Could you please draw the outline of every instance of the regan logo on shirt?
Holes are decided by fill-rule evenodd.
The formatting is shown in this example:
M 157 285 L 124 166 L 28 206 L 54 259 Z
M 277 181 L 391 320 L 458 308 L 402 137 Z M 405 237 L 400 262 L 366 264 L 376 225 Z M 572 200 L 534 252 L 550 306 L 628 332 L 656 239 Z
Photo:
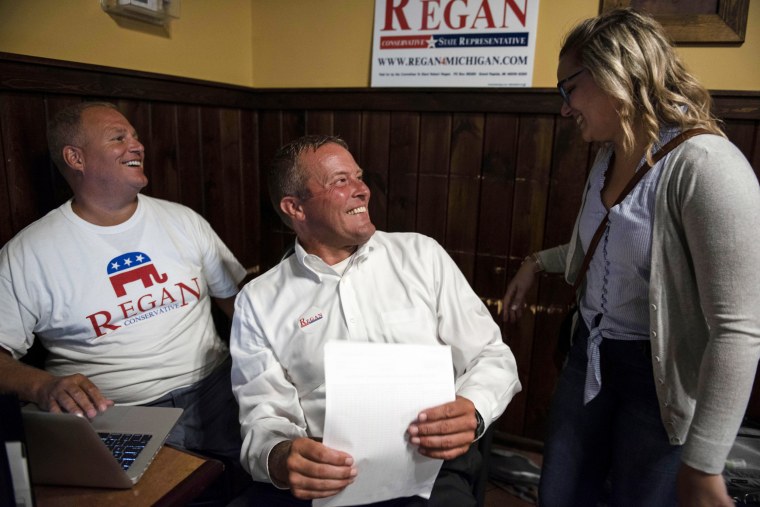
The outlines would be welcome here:
M 304 318 L 299 319 L 299 323 L 301 328 L 303 328 L 323 318 L 323 314 L 322 313 L 318 313 L 310 317 Z
M 116 257 L 110 261 L 107 268 L 107 272 L 117 297 L 122 297 L 126 295 L 125 285 L 135 282 L 141 282 L 144 289 L 150 287 L 155 283 L 164 283 L 169 279 L 165 273 L 159 274 L 155 266 L 151 261 L 150 257 L 141 252 L 130 252 Z
M 297 321 L 298 327 L 304 332 L 308 333 L 313 332 L 323 327 L 325 315 L 322 310 L 311 306 L 306 312 L 299 317 Z
M 129 292 L 130 299 L 119 301 L 116 309 L 106 309 L 94 312 L 86 317 L 89 321 L 98 338 L 124 326 L 132 325 L 200 300 L 201 290 L 197 276 L 187 283 L 180 282 L 172 285 L 164 285 L 169 279 L 168 273 L 160 273 L 148 255 L 142 252 L 128 252 L 115 257 L 109 261 L 106 270 L 111 285 L 117 298 L 125 298 Z

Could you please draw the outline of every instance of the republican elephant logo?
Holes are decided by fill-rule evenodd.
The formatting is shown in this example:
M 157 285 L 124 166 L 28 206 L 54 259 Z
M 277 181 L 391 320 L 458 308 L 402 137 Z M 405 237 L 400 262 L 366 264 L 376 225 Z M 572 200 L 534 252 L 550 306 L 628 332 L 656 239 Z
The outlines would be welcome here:
M 157 283 L 164 283 L 169 279 L 166 273 L 159 274 L 155 266 L 152 262 L 149 256 L 141 252 L 129 252 L 116 257 L 109 261 L 107 268 L 107 272 L 117 297 L 121 297 L 126 295 L 125 285 L 136 282 L 141 282 L 143 287 L 147 288 Z

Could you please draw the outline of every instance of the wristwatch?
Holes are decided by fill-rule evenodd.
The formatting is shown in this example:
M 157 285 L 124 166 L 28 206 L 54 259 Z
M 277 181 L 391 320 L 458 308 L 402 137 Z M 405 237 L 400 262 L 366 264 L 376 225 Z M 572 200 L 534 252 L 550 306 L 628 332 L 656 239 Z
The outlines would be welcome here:
M 485 424 L 483 419 L 479 412 L 475 409 L 475 414 L 477 426 L 475 432 L 475 440 L 481 438 L 485 431 Z

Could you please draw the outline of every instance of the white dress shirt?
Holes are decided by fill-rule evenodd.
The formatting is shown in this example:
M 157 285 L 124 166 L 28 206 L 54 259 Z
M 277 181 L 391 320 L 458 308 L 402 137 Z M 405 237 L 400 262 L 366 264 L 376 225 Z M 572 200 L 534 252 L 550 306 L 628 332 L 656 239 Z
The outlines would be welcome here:
M 387 233 L 378 231 L 351 258 L 342 276 L 316 256 L 309 254 L 297 243 L 295 253 L 245 287 L 237 298 L 231 338 L 233 389 L 239 403 L 244 443 L 240 459 L 256 481 L 271 481 L 267 468 L 268 453 L 278 442 L 302 437 L 322 437 L 325 409 L 323 346 L 329 339 L 385 343 L 445 344 L 451 346 L 457 394 L 471 400 L 488 425 L 500 416 L 513 396 L 521 390 L 514 356 L 502 340 L 499 328 L 451 258 L 434 239 L 414 233 Z

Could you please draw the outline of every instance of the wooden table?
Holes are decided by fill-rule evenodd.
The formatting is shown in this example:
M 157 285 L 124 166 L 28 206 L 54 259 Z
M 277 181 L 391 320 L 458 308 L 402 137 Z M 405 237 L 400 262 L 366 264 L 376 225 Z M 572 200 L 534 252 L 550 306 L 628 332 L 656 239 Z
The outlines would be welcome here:
M 112 489 L 54 486 L 33 485 L 36 507 L 70 507 L 172 506 L 182 506 L 198 496 L 223 472 L 224 466 L 220 461 L 196 455 L 164 445 L 153 462 L 136 485 L 129 489 Z

